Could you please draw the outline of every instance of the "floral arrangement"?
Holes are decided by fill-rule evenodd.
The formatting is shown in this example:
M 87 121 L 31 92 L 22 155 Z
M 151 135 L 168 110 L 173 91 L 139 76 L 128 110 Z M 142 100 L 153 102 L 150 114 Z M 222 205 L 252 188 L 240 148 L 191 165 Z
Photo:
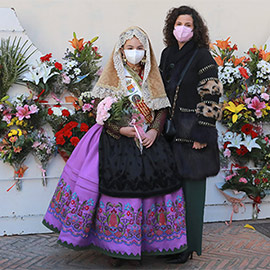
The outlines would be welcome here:
M 69 91 L 78 97 L 84 92 L 90 91 L 93 87 L 93 83 L 97 78 L 100 74 L 101 69 L 98 65 L 99 61 L 102 57 L 98 51 L 98 47 L 94 46 L 94 42 L 99 38 L 96 37 L 89 41 L 85 42 L 83 38 L 78 40 L 75 33 L 73 33 L 73 40 L 69 41 L 74 49 L 73 52 L 68 49 L 67 50 L 64 57 L 64 66 L 62 75 L 63 83 L 67 85 Z
M 212 44 L 211 50 L 216 61 L 219 66 L 219 78 L 223 83 L 226 96 L 223 103 L 223 118 L 221 122 L 227 130 L 223 132 L 220 138 L 221 150 L 222 157 L 227 167 L 231 166 L 236 168 L 235 172 L 229 169 L 230 174 L 226 176 L 225 182 L 221 189 L 233 189 L 246 192 L 249 197 L 253 200 L 254 214 L 256 218 L 259 210 L 258 205 L 270 188 L 266 181 L 269 176 L 267 171 L 270 166 L 270 143 L 270 134 L 264 134 L 264 125 L 270 122 L 270 105 L 270 53 L 261 48 L 254 46 L 247 51 L 246 55 L 237 58 L 233 55 L 237 50 L 237 44 L 231 45 L 230 37 L 225 40 L 218 40 Z
M 31 65 L 28 70 L 24 75 L 23 79 L 27 84 L 27 86 L 37 94 L 45 98 L 48 94 L 53 93 L 59 96 L 65 91 L 68 91 L 72 93 L 78 98 L 82 92 L 91 90 L 94 81 L 99 75 L 100 68 L 97 64 L 102 57 L 98 51 L 98 47 L 93 45 L 98 38 L 97 36 L 90 41 L 84 42 L 83 38 L 78 40 L 74 32 L 72 41 L 70 42 L 75 51 L 66 50 L 62 64 L 54 59 L 52 57 L 52 53 L 47 54 L 39 58 L 35 64 Z
M 30 66 L 28 72 L 25 73 L 23 77 L 23 81 L 27 82 L 27 86 L 37 94 L 43 97 L 47 96 L 52 90 L 53 86 L 53 84 L 57 79 L 57 75 L 59 76 L 63 68 L 61 63 L 57 62 L 56 60 L 52 59 L 52 53 L 49 53 L 39 58 L 34 65 Z
M 47 116 L 48 122 L 52 127 L 54 134 L 56 142 L 57 150 L 66 162 L 69 157 L 76 146 L 85 133 L 95 124 L 95 119 L 92 113 L 92 108 L 93 110 L 95 99 L 83 99 L 77 100 L 74 104 L 75 109 L 69 109 L 66 107 L 60 105 L 62 104 L 55 105 L 47 109 Z
M 22 178 L 27 167 L 23 163 L 25 159 L 31 150 L 32 141 L 26 130 L 23 130 L 18 128 L 14 128 L 9 130 L 7 134 L 2 138 L 0 140 L 0 152 L 2 161 L 11 165 L 14 169 L 14 178 L 16 181 L 14 185 L 16 184 L 18 191 L 21 187 L 20 178 Z
M 262 199 L 266 196 L 266 192 L 270 190 L 270 168 L 269 164 L 259 169 L 250 169 L 246 166 L 233 165 L 238 169 L 235 172 L 232 167 L 229 174 L 226 176 L 224 185 L 222 186 L 221 190 L 231 189 L 245 192 L 250 199 L 253 200 L 253 205 L 254 209 L 253 214 L 253 219 L 256 219 L 258 214 L 260 210 L 258 206 L 262 201 Z
M 32 95 L 22 94 L 24 95 L 18 95 L 11 99 L 9 103 L 8 111 L 5 116 L 5 119 L 2 119 L 7 122 L 7 127 L 16 126 L 20 127 L 28 131 L 39 128 L 41 126 L 45 123 L 45 114 L 46 116 L 45 108 L 43 104 L 39 102 L 38 98 Z
M 47 184 L 46 173 L 48 162 L 53 155 L 58 151 L 66 161 L 82 137 L 95 123 L 94 108 L 95 100 L 91 95 L 91 90 L 94 82 L 100 74 L 101 70 L 98 64 L 101 58 L 98 48 L 94 44 L 98 37 L 86 42 L 83 38 L 77 39 L 75 32 L 70 42 L 74 50 L 67 49 L 62 64 L 54 59 L 51 53 L 42 56 L 29 66 L 26 62 L 34 52 L 26 57 L 26 53 L 32 47 L 25 42 L 21 47 L 20 40 L 13 40 L 1 41 L 0 56 L 0 155 L 0 159 L 14 167 L 14 176 L 15 182 L 9 190 L 16 185 L 17 189 L 21 189 L 21 180 L 27 167 L 23 163 L 29 153 L 33 153 L 41 171 L 43 185 Z M 10 98 L 5 94 L 13 82 L 25 82 L 30 90 L 30 94 L 25 94 Z M 47 135 L 41 127 L 48 123 L 52 128 L 54 139 Z M 66 107 L 61 104 L 60 96 L 65 92 L 72 92 L 73 96 L 65 96 Z M 45 98 L 53 98 L 57 103 L 51 103 Z
M 21 38 L 14 37 L 13 42 L 10 37 L 6 39 L 1 39 L 0 52 L 0 99 L 6 96 L 7 92 L 13 83 L 20 83 L 22 78 L 21 79 L 22 74 L 28 69 L 27 61 L 35 51 L 35 50 L 28 54 L 28 52 L 32 46 L 32 44 L 28 45 L 27 46 L 28 40 L 21 44 Z
M 117 98 L 107 97 L 100 101 L 97 107 L 97 113 L 96 120 L 97 124 L 104 125 L 105 122 L 112 124 L 117 124 L 117 126 L 133 126 L 136 132 L 136 136 L 135 140 L 137 145 L 141 152 L 143 151 L 142 139 L 145 135 L 144 125 L 145 119 L 143 115 L 134 107 L 127 96 Z
M 32 140 L 33 142 L 32 147 L 34 155 L 39 164 L 39 167 L 41 171 L 42 175 L 42 182 L 43 186 L 46 186 L 47 184 L 46 172 L 49 160 L 55 154 L 56 148 L 56 144 L 54 139 L 49 136 L 48 135 L 42 128 L 41 130 L 35 131 L 32 135 Z

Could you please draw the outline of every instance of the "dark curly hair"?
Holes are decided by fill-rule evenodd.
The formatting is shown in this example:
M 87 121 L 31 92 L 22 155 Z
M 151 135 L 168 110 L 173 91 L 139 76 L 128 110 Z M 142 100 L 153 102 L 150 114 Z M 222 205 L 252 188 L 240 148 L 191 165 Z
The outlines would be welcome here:
M 194 30 L 193 31 L 193 39 L 197 44 L 200 47 L 204 47 L 209 48 L 209 43 L 210 43 L 209 39 L 208 28 L 202 18 L 196 10 L 190 7 L 186 6 L 181 6 L 178 8 L 174 8 L 170 9 L 166 17 L 165 21 L 165 25 L 163 29 L 164 38 L 163 40 L 166 46 L 168 46 L 177 45 L 177 41 L 173 34 L 174 26 L 177 18 L 181 15 L 190 15 L 193 19 Z

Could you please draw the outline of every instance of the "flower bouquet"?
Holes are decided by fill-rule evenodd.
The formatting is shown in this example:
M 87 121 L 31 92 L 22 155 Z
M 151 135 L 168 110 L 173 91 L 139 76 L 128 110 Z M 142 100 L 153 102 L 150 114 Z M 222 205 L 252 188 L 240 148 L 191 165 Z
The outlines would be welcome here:
M 0 101 L 0 136 L 4 133 L 5 133 L 7 129 L 7 125 L 9 124 L 12 117 L 11 108 L 12 105 L 6 100 L 10 97 L 8 96 L 4 96 Z
M 97 109 L 97 113 L 96 120 L 97 124 L 104 125 L 105 122 L 109 124 L 114 124 L 121 127 L 131 126 L 135 128 L 136 134 L 135 142 L 142 153 L 143 146 L 142 143 L 142 139 L 145 135 L 145 130 L 146 126 L 144 125 L 145 121 L 144 116 L 133 106 L 128 97 L 122 97 L 118 98 L 106 97 L 98 104 Z
M 55 133 L 61 129 L 69 120 L 69 117 L 74 114 L 74 111 L 65 107 L 60 104 L 56 104 L 51 107 L 47 108 L 47 115 L 46 117 L 47 121 L 51 126 L 54 133 Z
M 232 158 L 236 162 L 242 165 L 246 164 L 247 162 L 252 161 L 255 166 L 264 166 L 269 160 L 268 154 L 270 150 L 270 145 L 268 141 L 269 136 L 262 135 L 260 127 L 256 127 L 250 124 L 243 125 L 240 133 L 228 131 L 222 136 L 223 150 L 223 155 L 227 158 Z
M 265 196 L 266 192 L 270 191 L 270 187 L 269 176 L 270 176 L 269 169 L 269 165 L 265 165 L 262 169 L 258 170 L 251 170 L 247 167 L 243 166 L 239 166 L 238 164 L 233 164 L 229 174 L 225 177 L 225 183 L 222 185 L 221 190 L 232 189 L 230 190 L 244 191 L 249 198 L 253 200 L 253 219 L 256 219 L 260 210 L 259 209 L 258 205 Z M 232 167 L 236 167 L 238 170 L 233 172 Z
M 81 93 L 89 91 L 92 89 L 93 83 L 99 75 L 98 71 L 100 70 L 98 63 L 101 58 L 102 57 L 98 51 L 98 48 L 93 44 L 98 38 L 97 36 L 90 41 L 84 42 L 83 38 L 77 40 L 76 34 L 74 32 L 72 41 L 69 41 L 74 49 L 72 53 L 68 48 L 64 57 L 63 71 L 62 74 L 62 82 L 68 86 L 68 91 L 72 92 L 78 98 L 81 94 Z
M 232 46 L 230 45 L 231 41 L 229 36 L 225 41 L 221 40 L 217 40 L 216 43 L 212 43 L 210 46 L 212 54 L 213 54 L 214 58 L 218 65 L 218 72 L 219 78 L 223 85 L 225 95 L 229 98 L 235 98 L 239 96 L 243 91 L 242 87 L 245 85 L 246 81 L 249 77 L 248 71 L 244 68 L 246 59 L 245 55 L 244 57 L 237 58 L 233 55 L 238 49 L 236 43 Z
M 32 90 L 40 97 L 45 97 L 50 93 L 54 91 L 54 84 L 57 80 L 58 76 L 60 76 L 61 70 L 63 69 L 62 64 L 56 61 L 51 59 L 53 54 L 49 53 L 44 56 L 40 57 L 41 58 L 35 62 L 37 63 L 31 66 L 30 65 L 28 72 L 25 73 L 22 80 L 26 82 L 28 87 Z
M 24 94 L 15 97 L 11 99 L 12 105 L 10 108 L 10 115 L 11 117 L 7 125 L 9 127 L 16 125 L 28 131 L 41 127 L 45 122 L 46 111 L 44 107 L 41 103 L 39 103 L 38 99 L 31 94 L 29 95 Z
M 0 148 L 1 158 L 4 163 L 9 163 L 14 169 L 14 180 L 16 180 L 15 184 L 11 188 L 16 184 L 17 189 L 20 190 L 21 188 L 20 178 L 22 178 L 27 167 L 23 163 L 27 156 L 31 152 L 32 141 L 26 130 L 18 129 L 11 129 L 0 141 Z
M 42 175 L 42 181 L 43 187 L 47 185 L 46 171 L 47 169 L 48 163 L 51 157 L 55 154 L 56 148 L 55 140 L 49 137 L 44 131 L 45 130 L 38 130 L 40 131 L 35 131 L 32 135 L 33 144 L 32 145 L 33 152 L 35 157 L 39 164 L 39 167 L 41 171 Z

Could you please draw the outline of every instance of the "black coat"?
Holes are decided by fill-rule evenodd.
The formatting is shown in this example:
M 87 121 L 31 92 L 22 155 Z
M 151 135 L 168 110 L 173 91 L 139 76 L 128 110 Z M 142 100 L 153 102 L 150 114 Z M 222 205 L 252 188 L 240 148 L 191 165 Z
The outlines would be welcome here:
M 179 91 L 173 120 L 177 131 L 176 137 L 172 143 L 172 148 L 175 155 L 179 173 L 185 178 L 194 179 L 205 179 L 205 177 L 216 175 L 219 171 L 220 167 L 219 160 L 219 153 L 217 141 L 217 131 L 215 126 L 216 120 L 221 118 L 221 109 L 218 103 L 222 92 L 222 86 L 218 79 L 218 71 L 217 66 L 208 49 L 200 47 L 195 57 L 183 80 Z M 161 57 L 160 70 L 167 94 L 172 104 L 179 77 L 185 66 L 197 47 L 193 41 L 188 41 L 180 51 L 177 46 L 168 47 L 163 50 Z M 193 149 L 192 146 L 194 141 L 203 143 L 207 143 L 207 147 L 200 150 Z

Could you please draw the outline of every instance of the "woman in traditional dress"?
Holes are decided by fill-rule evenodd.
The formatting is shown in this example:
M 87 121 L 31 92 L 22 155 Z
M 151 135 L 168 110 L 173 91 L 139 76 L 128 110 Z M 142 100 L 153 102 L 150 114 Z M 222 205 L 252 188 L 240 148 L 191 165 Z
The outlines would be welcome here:
M 150 42 L 145 32 L 137 27 L 131 27 L 122 33 L 102 74 L 92 92 L 97 101 L 103 100 L 107 97 L 116 97 L 127 96 L 135 111 L 143 116 L 144 121 L 143 126 L 144 132 L 139 132 L 135 125 L 128 125 L 124 126 L 106 121 L 104 125 L 95 124 L 80 141 L 67 162 L 45 216 L 43 222 L 48 228 L 60 233 L 58 242 L 66 246 L 76 249 L 93 247 L 110 256 L 116 258 L 141 260 L 142 254 L 157 255 L 178 253 L 186 249 L 185 212 L 181 181 L 169 146 L 161 134 L 166 116 L 166 111 L 169 104 Z M 119 259 L 114 261 L 113 265 L 119 265 Z
M 173 118 L 173 122 L 176 129 L 176 135 L 174 139 L 171 143 L 178 169 L 179 174 L 183 177 L 183 188 L 185 197 L 186 207 L 187 243 L 189 249 L 173 258 L 169 259 L 169 263 L 185 263 L 194 251 L 201 256 L 203 220 L 206 184 L 206 177 L 213 176 L 217 174 L 220 168 L 218 147 L 217 140 L 216 120 L 221 119 L 221 107 L 219 104 L 219 98 L 222 94 L 222 85 L 218 79 L 218 70 L 217 65 L 209 51 L 209 40 L 207 27 L 197 11 L 187 6 L 182 6 L 178 8 L 172 8 L 168 13 L 165 21 L 164 34 L 164 41 L 167 47 L 163 50 L 160 65 L 160 69 L 167 94 L 170 100 L 171 104 L 175 104 L 175 112 Z M 194 56 L 192 63 L 186 72 L 179 88 L 178 95 L 175 96 L 177 85 L 180 77 L 187 64 Z

